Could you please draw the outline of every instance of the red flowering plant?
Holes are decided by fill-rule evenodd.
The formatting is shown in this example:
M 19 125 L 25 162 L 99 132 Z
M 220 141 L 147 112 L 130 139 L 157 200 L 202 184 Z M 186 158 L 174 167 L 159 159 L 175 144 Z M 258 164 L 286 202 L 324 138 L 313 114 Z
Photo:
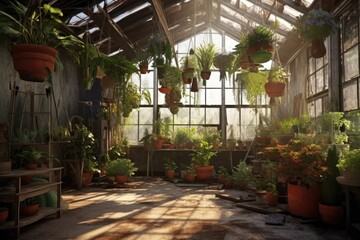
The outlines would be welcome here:
M 273 140 L 273 144 L 272 146 L 264 147 L 261 151 L 256 154 L 256 156 L 258 159 L 267 160 L 277 160 L 281 159 L 281 155 L 280 153 L 284 150 L 282 149 L 287 147 L 287 145 L 283 145 L 279 144 L 279 142 L 276 138 L 274 139 Z
M 325 142 L 316 143 L 312 143 L 299 139 L 293 139 L 284 147 L 280 148 L 280 154 L 281 158 L 278 164 L 278 171 L 279 175 L 287 179 L 287 182 L 293 183 L 299 185 L 310 187 L 319 183 L 322 181 L 323 177 L 327 171 L 326 162 L 326 156 L 328 147 Z

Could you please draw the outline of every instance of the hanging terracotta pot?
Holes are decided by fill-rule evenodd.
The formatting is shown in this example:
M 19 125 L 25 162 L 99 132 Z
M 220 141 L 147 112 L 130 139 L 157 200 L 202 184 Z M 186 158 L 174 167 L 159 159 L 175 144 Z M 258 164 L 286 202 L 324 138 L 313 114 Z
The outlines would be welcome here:
M 325 56 L 326 52 L 326 48 L 323 39 L 313 39 L 311 42 L 311 56 L 315 58 L 320 58 Z
M 141 65 L 140 64 L 139 69 L 141 74 L 146 74 L 148 71 L 148 66 L 146 65 L 147 66 Z
M 182 78 L 183 84 L 191 84 L 191 82 L 192 78 L 187 77 L 186 73 L 184 71 L 182 74 Z
M 209 80 L 211 75 L 211 71 L 210 70 L 206 71 L 204 70 L 202 71 L 201 72 L 201 76 L 203 80 Z
M 284 96 L 284 92 L 286 84 L 283 82 L 276 82 L 270 81 L 265 84 L 265 90 L 269 97 L 279 97 Z
M 192 80 L 192 83 L 190 91 L 193 92 L 198 92 L 198 84 L 197 79 L 195 76 Z
M 160 87 L 159 90 L 161 93 L 166 94 L 170 94 L 172 89 L 169 87 Z
M 43 82 L 48 76 L 48 70 L 53 73 L 56 60 L 56 56 L 58 55 L 58 51 L 52 48 L 46 46 L 30 44 L 13 44 L 11 52 L 12 56 L 15 70 L 17 70 L 22 80 L 34 82 Z

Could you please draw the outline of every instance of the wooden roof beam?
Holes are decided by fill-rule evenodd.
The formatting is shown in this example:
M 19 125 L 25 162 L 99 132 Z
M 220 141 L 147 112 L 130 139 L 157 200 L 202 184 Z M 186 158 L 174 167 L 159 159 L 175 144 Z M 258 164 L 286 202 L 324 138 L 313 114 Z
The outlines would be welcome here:
M 305 6 L 299 5 L 294 4 L 294 1 L 288 0 L 276 0 L 280 3 L 284 5 L 286 5 L 304 14 L 305 13 L 307 12 L 307 8 Z
M 124 33 L 122 29 L 116 24 L 113 21 L 110 17 L 102 8 L 98 7 L 99 8 L 99 12 L 98 13 L 94 13 L 90 16 L 91 18 L 97 25 L 100 29 L 100 31 L 104 32 L 106 36 L 110 36 L 113 40 L 114 41 L 118 43 L 119 45 L 123 50 L 125 56 L 130 58 L 134 57 L 135 53 L 135 48 L 131 41 L 130 41 Z

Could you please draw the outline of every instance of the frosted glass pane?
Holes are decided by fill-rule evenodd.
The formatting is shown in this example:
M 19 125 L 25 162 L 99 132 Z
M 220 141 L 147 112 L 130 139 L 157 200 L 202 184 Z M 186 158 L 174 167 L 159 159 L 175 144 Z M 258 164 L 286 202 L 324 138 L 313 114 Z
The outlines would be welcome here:
M 205 108 L 191 108 L 191 111 L 190 124 L 204 124 L 205 122 Z
M 236 94 L 237 90 L 238 89 L 232 90 L 234 89 L 226 89 L 225 92 L 225 104 L 228 105 L 235 105 L 237 101 L 236 98 L 237 98 L 236 96 L 237 94 L 234 95 L 234 90 Z
M 174 124 L 189 124 L 189 108 L 187 107 L 181 107 L 179 110 L 178 115 L 177 113 L 174 117 Z
M 343 91 L 343 98 L 344 106 L 343 106 L 345 111 L 351 110 L 353 109 L 357 109 L 358 103 L 356 100 L 357 100 L 357 86 L 356 81 L 355 81 L 350 84 L 346 86 L 344 86 Z
M 226 109 L 227 117 L 227 125 L 229 125 L 238 126 L 239 124 L 239 111 L 235 108 L 228 108 Z
M 220 124 L 220 109 L 218 108 L 207 108 L 206 111 L 206 124 Z
M 344 54 L 344 77 L 345 81 L 351 80 L 354 76 L 355 77 L 359 75 L 359 61 L 358 50 L 358 46 L 356 46 Z
M 207 89 L 206 94 L 206 104 L 209 105 L 221 105 L 221 89 Z
M 139 111 L 139 124 L 152 124 L 153 116 L 153 114 L 152 107 L 148 107 L 150 108 L 140 108 Z
M 139 131 L 138 133 L 137 125 L 125 125 L 123 129 L 124 136 L 126 136 L 129 142 L 129 144 L 137 144 L 138 142 L 138 137 Z
M 211 74 L 210 79 L 206 81 L 206 87 L 209 88 L 221 88 L 220 73 L 218 71 L 214 70 L 213 70 Z

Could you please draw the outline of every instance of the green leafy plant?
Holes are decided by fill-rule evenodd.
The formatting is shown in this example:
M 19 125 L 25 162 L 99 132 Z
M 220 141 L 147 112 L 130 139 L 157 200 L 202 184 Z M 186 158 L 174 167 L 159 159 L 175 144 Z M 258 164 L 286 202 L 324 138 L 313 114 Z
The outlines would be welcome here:
M 175 170 L 177 169 L 177 165 L 174 160 L 172 160 L 168 158 L 166 159 L 165 160 L 164 166 L 165 170 Z
M 259 25 L 260 26 L 256 26 L 247 36 L 248 47 L 251 47 L 255 45 L 263 44 L 267 44 L 271 45 L 274 40 L 274 32 L 272 29 Z
M 214 59 L 217 54 L 217 53 L 215 45 L 216 44 L 210 43 L 206 44 L 201 44 L 197 49 L 196 47 L 195 54 L 197 59 L 197 63 L 198 63 L 197 67 L 199 70 L 200 71 L 210 71 L 213 65 Z
M 22 207 L 35 205 L 39 204 L 39 201 L 37 197 L 32 197 L 25 199 L 26 200 L 20 202 L 20 206 Z
M 186 172 L 189 174 L 197 176 L 196 175 L 196 166 L 193 162 L 191 163 L 190 164 L 186 166 Z
M 106 171 L 107 175 L 114 176 L 124 175 L 127 176 L 133 176 L 138 169 L 135 165 L 130 159 L 124 158 L 119 158 L 109 162 L 106 167 Z
M 192 160 L 196 166 L 209 166 L 212 157 L 217 155 L 217 152 L 216 152 L 212 150 L 212 146 L 207 142 L 203 140 L 201 140 L 199 144 L 199 148 L 195 150 L 194 148 L 194 153 L 191 154 Z
M 250 105 L 257 105 L 257 101 L 260 96 L 264 94 L 265 94 L 265 84 L 268 80 L 268 75 L 269 73 L 264 71 L 255 73 L 253 72 L 245 72 L 247 71 L 240 73 L 240 80 L 246 90 L 246 98 Z
M 352 149 L 354 150 L 344 151 L 337 165 L 338 168 L 343 171 L 356 171 L 360 170 L 360 149 Z
M 288 75 L 285 71 L 283 67 L 279 66 L 275 66 L 270 69 L 269 76 L 268 78 L 270 79 L 271 77 L 271 81 L 276 82 L 285 82 L 286 78 Z
M 238 182 L 242 182 L 246 184 L 248 184 L 252 182 L 254 180 L 252 172 L 251 167 L 247 165 L 244 161 L 240 161 L 239 164 L 234 167 L 233 172 L 233 176 L 234 180 Z
M 176 88 L 177 86 L 181 85 L 182 82 L 182 78 L 181 71 L 179 68 L 172 66 L 165 66 L 164 69 L 164 74 L 163 78 L 160 79 L 160 85 L 164 87 Z
M 295 23 L 296 30 L 301 37 L 307 40 L 320 39 L 324 39 L 332 33 L 336 32 L 338 28 L 338 24 L 334 20 L 332 14 L 321 9 L 312 9 L 309 13 L 298 18 L 296 24 Z
M 292 128 L 293 126 L 297 126 L 299 122 L 297 118 L 291 117 L 287 118 L 286 118 L 280 121 L 280 126 L 279 128 L 280 132 L 285 133 L 290 133 L 292 132 Z
M 34 164 L 38 164 L 40 163 L 40 159 L 43 157 L 43 153 L 39 151 L 32 147 L 26 147 L 19 153 L 16 156 L 20 158 L 21 162 L 24 164 L 29 163 Z
M 139 66 L 148 66 L 152 58 L 151 57 L 150 53 L 144 49 L 137 49 L 136 51 L 136 55 L 135 60 L 138 62 Z

